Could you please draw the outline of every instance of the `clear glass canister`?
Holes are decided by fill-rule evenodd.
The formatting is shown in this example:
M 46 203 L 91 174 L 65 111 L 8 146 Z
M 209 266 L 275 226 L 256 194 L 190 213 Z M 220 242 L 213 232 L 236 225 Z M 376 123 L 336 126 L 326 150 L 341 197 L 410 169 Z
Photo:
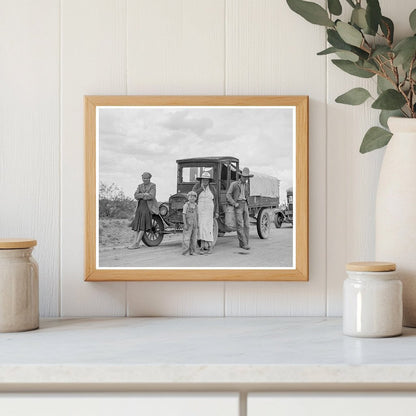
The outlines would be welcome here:
M 31 255 L 33 248 L 36 244 L 35 240 L 12 239 L 4 240 L 0 240 L 0 332 L 14 332 L 32 330 L 39 327 L 39 292 L 38 265 Z
M 388 337 L 400 335 L 402 331 L 403 308 L 402 303 L 402 283 L 398 278 L 395 263 L 375 262 L 347 263 L 347 270 L 348 278 L 344 281 L 343 292 L 343 331 L 345 335 L 360 337 Z

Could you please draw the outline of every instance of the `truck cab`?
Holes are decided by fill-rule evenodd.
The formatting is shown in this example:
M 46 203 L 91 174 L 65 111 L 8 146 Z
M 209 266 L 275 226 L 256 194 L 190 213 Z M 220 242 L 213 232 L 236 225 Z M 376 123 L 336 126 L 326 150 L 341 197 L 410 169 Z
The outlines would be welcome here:
M 182 223 L 182 209 L 185 202 L 187 193 L 191 190 L 203 172 L 209 172 L 213 180 L 211 183 L 217 192 L 218 196 L 218 205 L 219 209 L 220 223 L 224 214 L 224 208 L 227 204 L 226 199 L 226 194 L 231 182 L 239 179 L 239 161 L 236 157 L 223 156 L 221 157 L 215 157 L 193 158 L 177 160 L 177 186 L 176 193 L 169 198 L 169 203 L 168 212 L 165 216 L 167 222 L 174 224 Z M 223 228 L 220 224 L 219 229 Z

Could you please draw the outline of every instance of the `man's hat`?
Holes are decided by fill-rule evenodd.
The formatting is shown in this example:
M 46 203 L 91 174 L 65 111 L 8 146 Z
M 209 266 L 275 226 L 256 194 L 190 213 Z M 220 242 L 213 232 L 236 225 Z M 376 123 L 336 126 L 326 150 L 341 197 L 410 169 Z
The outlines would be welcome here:
M 204 171 L 201 176 L 196 178 L 197 180 L 208 179 L 211 181 L 213 181 L 213 179 L 211 177 L 210 173 L 208 171 Z
M 250 173 L 249 168 L 245 167 L 246 168 L 243 168 L 241 175 L 241 176 L 246 177 L 252 177 L 255 175 L 251 174 Z

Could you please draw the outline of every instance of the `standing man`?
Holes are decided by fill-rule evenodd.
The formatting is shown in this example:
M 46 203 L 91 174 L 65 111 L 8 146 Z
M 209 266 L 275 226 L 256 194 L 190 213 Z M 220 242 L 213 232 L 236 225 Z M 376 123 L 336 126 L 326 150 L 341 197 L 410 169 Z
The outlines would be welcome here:
M 237 233 L 240 247 L 246 250 L 250 250 L 249 241 L 249 216 L 248 205 L 249 189 L 248 178 L 255 176 L 250 174 L 249 168 L 244 167 L 239 180 L 231 183 L 226 195 L 226 199 L 230 205 L 234 206 L 237 228 Z

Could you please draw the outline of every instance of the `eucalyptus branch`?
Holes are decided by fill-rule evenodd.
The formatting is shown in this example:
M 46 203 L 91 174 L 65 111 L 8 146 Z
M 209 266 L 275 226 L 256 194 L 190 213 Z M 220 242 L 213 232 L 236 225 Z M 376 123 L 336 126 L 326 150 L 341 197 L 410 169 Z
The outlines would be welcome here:
M 363 36 L 363 41 L 364 41 L 362 45 L 362 46 L 367 45 L 369 49 L 369 51 L 368 51 L 364 49 L 364 50 L 370 54 L 372 53 L 370 52 L 374 49 L 372 47 L 368 42 L 364 35 Z
M 399 75 L 397 67 L 394 64 L 393 59 L 395 58 L 390 58 L 391 67 L 392 71 L 394 74 L 396 78 L 396 87 L 400 86 L 399 85 Z
M 409 105 L 411 113 L 411 117 L 414 118 L 416 117 L 413 105 L 413 100 L 415 91 L 414 90 L 414 81 L 412 75 L 413 70 L 416 59 L 416 55 L 415 53 L 411 62 L 409 70 L 409 81 L 410 85 L 409 94 Z
M 413 117 L 414 112 L 413 111 L 411 100 L 409 98 L 408 93 L 407 95 L 405 91 L 403 91 L 403 86 L 405 82 L 404 80 L 403 82 L 398 85 L 398 90 L 402 95 L 406 101 L 406 104 L 409 108 L 411 117 Z
M 385 79 L 389 81 L 395 88 L 397 88 L 397 84 L 386 72 L 384 68 L 384 67 L 386 64 L 390 64 L 390 62 L 387 58 L 383 63 L 382 59 L 382 55 L 377 56 L 379 57 L 376 57 L 378 63 L 379 61 L 381 72 L 382 70 L 382 75 L 379 76 L 381 76 Z M 390 65 L 389 67 L 390 71 L 394 72 L 394 67 L 393 67 Z
M 382 110 L 380 122 L 383 127 L 375 126 L 371 127 L 364 137 L 360 151 L 364 153 L 384 146 L 391 137 L 386 124 L 386 118 L 391 110 L 406 117 L 416 118 L 416 75 L 412 74 L 416 67 L 416 43 L 411 36 L 393 40 L 394 26 L 393 21 L 381 12 L 379 0 L 328 0 L 328 8 L 331 14 L 314 0 L 285 0 L 290 8 L 310 23 L 327 27 L 328 40 L 332 47 L 324 51 L 320 55 L 341 51 L 345 52 L 341 59 L 337 59 L 333 61 L 336 66 L 348 74 L 361 78 L 371 78 L 377 76 L 378 95 L 372 105 L 373 109 Z M 336 102 L 351 105 L 360 105 L 367 101 L 371 96 L 370 92 L 363 87 L 353 88 L 336 98 Z M 350 18 L 343 18 L 342 1 L 352 6 Z M 414 32 L 416 25 L 415 16 L 416 10 L 413 10 L 409 18 L 410 25 Z M 408 67 L 410 55 L 411 59 L 410 68 L 404 73 L 402 66 Z M 332 20 L 333 15 L 337 20 L 336 25 Z

